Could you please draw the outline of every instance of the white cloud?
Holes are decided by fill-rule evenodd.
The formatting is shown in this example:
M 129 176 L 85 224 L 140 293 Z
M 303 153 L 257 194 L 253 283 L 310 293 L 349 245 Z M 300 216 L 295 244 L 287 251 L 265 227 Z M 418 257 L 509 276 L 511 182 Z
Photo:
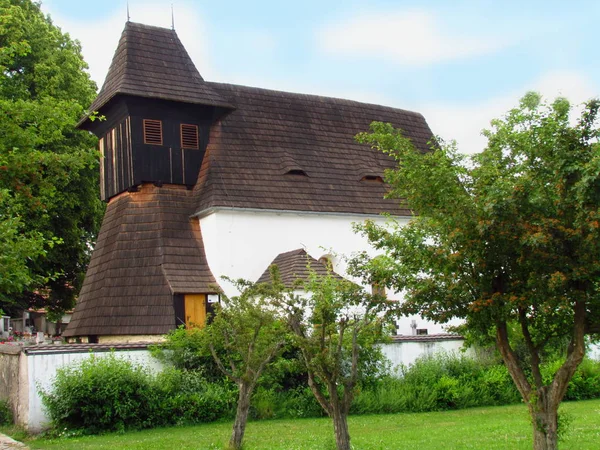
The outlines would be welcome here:
M 126 21 L 126 10 L 124 9 L 103 20 L 99 20 L 92 17 L 88 20 L 77 20 L 67 19 L 57 11 L 53 11 L 52 4 L 45 3 L 42 7 L 44 11 L 51 14 L 53 21 L 65 31 L 68 31 L 72 38 L 78 39 L 82 45 L 84 58 L 89 66 L 89 72 L 93 80 L 101 87 L 111 62 Z M 208 48 L 208 34 L 202 19 L 192 4 L 178 2 L 175 6 L 175 29 L 183 44 L 202 76 L 208 79 L 214 79 L 214 71 L 210 63 Z M 171 14 L 170 3 L 158 1 L 131 1 L 129 5 L 131 21 L 168 28 L 171 28 Z
M 481 129 L 488 128 L 491 120 L 502 116 L 512 108 L 517 106 L 520 98 L 528 91 L 533 90 L 541 93 L 547 100 L 551 100 L 559 96 L 563 96 L 570 100 L 573 105 L 581 104 L 587 100 L 600 94 L 600 86 L 594 84 L 590 78 L 581 73 L 572 71 L 550 72 L 527 84 L 521 89 L 499 95 L 480 103 L 466 104 L 438 104 L 422 105 L 420 111 L 425 117 L 434 133 L 448 140 L 453 139 L 457 140 L 459 152 L 468 153 L 474 153 L 483 150 L 488 141 L 481 135 Z
M 319 47 L 328 53 L 362 57 L 366 56 L 383 58 L 400 64 L 422 66 L 491 53 L 510 44 L 509 39 L 500 39 L 483 36 L 453 35 L 442 31 L 442 25 L 433 14 L 425 11 L 414 10 L 401 12 L 369 14 L 364 14 L 336 23 L 331 24 L 318 32 L 317 37 Z

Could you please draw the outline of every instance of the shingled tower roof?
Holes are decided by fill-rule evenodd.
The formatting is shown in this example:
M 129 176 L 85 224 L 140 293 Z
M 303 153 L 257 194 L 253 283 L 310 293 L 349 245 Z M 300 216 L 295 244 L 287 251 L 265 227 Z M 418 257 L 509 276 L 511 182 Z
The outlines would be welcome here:
M 219 291 L 217 284 L 207 264 L 198 221 L 188 218 L 192 205 L 192 193 L 184 187 L 170 186 L 166 189 L 144 184 L 139 192 L 125 192 L 114 198 L 108 205 L 97 242 L 75 310 L 70 323 L 63 335 L 67 337 L 87 335 L 156 335 L 165 334 L 175 327 L 173 295 L 183 293 L 207 293 Z
M 131 22 L 127 22 L 122 34 L 104 83 L 97 97 L 90 107 L 89 111 L 98 111 L 118 94 L 124 94 L 159 99 L 230 108 L 233 106 L 228 102 L 203 80 L 174 30 Z

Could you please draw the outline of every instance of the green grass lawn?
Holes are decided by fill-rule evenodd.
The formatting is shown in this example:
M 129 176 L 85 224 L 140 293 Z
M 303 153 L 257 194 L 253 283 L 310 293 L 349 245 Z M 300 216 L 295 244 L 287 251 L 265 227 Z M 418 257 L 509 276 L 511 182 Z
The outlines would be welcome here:
M 348 418 L 353 447 L 357 449 L 422 449 L 531 449 L 531 428 L 526 408 L 523 404 L 500 407 L 478 408 L 465 410 L 433 413 L 356 416 Z M 52 440 L 34 439 L 26 443 L 33 449 L 164 449 L 222 449 L 230 434 L 231 423 L 214 423 L 194 426 L 166 428 L 127 433 Z M 247 427 L 245 439 L 245 450 L 335 449 L 330 419 L 318 419 L 275 420 L 250 422 Z M 570 424 L 568 432 L 561 442 L 561 449 L 600 449 L 600 400 L 563 403 L 562 410 Z

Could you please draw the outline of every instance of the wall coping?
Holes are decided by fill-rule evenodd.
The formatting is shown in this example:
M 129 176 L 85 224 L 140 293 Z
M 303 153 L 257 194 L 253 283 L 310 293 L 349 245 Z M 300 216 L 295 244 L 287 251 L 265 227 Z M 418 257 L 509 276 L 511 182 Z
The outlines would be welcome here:
M 150 345 L 154 345 L 157 343 L 135 343 L 113 344 L 91 344 L 87 343 L 83 344 L 74 344 L 34 345 L 23 347 L 23 352 L 28 355 L 54 354 L 75 353 L 85 353 L 108 352 L 115 350 L 124 351 L 140 351 L 147 350 Z
M 465 340 L 464 336 L 453 334 L 432 334 L 430 335 L 397 335 L 391 337 L 392 342 L 434 342 L 454 340 Z

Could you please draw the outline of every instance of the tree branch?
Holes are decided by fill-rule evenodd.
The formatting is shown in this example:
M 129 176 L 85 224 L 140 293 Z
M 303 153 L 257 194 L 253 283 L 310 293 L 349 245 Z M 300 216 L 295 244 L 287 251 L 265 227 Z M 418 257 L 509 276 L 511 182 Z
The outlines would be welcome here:
M 585 355 L 585 333 L 586 325 L 585 321 L 586 311 L 586 306 L 584 300 L 579 300 L 575 302 L 574 313 L 574 324 L 573 333 L 568 347 L 566 360 L 556 373 L 550 387 L 550 397 L 554 404 L 558 405 L 564 396 L 566 392 L 569 382 Z
M 232 373 L 228 371 L 223 364 L 221 359 L 220 358 L 217 354 L 212 343 L 209 343 L 209 348 L 212 355 L 219 369 L 227 376 L 234 381 L 234 382 L 239 383 L 239 378 L 234 376 L 235 371 L 235 367 L 232 361 L 230 361 L 232 369 Z
M 496 338 L 497 346 L 501 354 L 506 366 L 522 397 L 525 402 L 529 402 L 531 391 L 531 386 L 524 372 L 521 367 L 517 358 L 509 343 L 507 327 L 506 321 L 501 321 L 496 324 Z
M 519 316 L 519 320 L 526 345 L 531 357 L 531 362 L 532 372 L 536 388 L 540 389 L 543 385 L 542 376 L 540 370 L 540 361 L 538 348 L 534 344 L 529 330 L 528 321 L 525 309 L 519 306 L 518 310 Z

